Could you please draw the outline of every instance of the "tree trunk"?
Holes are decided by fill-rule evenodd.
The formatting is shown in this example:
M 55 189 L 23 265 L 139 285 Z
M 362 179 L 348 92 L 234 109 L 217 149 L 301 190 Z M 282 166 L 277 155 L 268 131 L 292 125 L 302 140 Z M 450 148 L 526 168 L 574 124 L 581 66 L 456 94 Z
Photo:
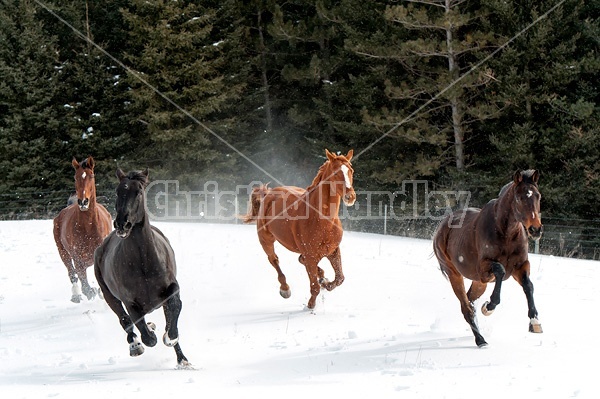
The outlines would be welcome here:
M 262 26 L 262 12 L 259 10 L 257 14 L 257 23 L 259 35 L 260 45 L 261 73 L 261 77 L 264 94 L 264 103 L 266 123 L 266 129 L 269 133 L 273 131 L 272 111 L 271 108 L 270 91 L 267 73 L 266 50 L 263 31 Z

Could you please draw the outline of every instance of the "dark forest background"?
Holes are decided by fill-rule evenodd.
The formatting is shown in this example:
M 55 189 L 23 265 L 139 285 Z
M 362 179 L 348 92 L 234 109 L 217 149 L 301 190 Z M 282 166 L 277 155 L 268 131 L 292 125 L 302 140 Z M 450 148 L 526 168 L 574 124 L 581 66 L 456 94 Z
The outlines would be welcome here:
M 119 0 L 0 0 L 0 218 L 50 217 L 62 208 L 73 189 L 72 158 L 95 157 L 99 199 L 110 204 L 115 185 L 114 170 L 150 168 L 151 178 L 179 180 L 181 189 L 200 190 L 206 181 L 217 181 L 223 190 L 257 181 L 307 186 L 324 160 L 324 151 L 355 151 L 355 190 L 397 192 L 408 179 L 428 180 L 431 190 L 469 190 L 472 194 L 470 205 L 480 206 L 495 196 L 517 169 L 535 168 L 541 172 L 542 211 L 546 226 L 555 226 L 555 247 L 572 256 L 600 257 L 600 129 L 599 96 L 600 0 L 417 0 L 409 1 L 319 0 L 178 1 Z M 564 237 L 577 237 L 571 244 L 565 244 Z

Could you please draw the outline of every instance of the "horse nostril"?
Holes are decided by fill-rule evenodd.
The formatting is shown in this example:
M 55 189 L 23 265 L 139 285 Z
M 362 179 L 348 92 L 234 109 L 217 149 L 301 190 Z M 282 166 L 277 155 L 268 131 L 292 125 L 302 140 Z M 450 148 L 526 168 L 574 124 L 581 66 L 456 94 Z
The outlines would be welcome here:
M 132 223 L 128 221 L 127 221 L 124 226 L 124 228 L 129 229 L 132 227 Z

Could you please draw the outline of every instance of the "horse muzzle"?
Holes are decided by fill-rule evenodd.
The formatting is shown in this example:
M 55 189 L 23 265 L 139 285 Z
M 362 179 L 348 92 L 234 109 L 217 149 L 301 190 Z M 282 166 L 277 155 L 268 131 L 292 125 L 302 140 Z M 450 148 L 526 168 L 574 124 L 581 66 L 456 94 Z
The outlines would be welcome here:
M 354 190 L 352 189 L 348 190 L 348 188 L 345 194 L 342 198 L 344 202 L 347 206 L 353 206 L 356 200 L 356 194 Z
M 82 211 L 88 211 L 89 209 L 89 199 L 87 198 L 85 198 L 82 200 L 78 198 L 77 201 L 79 208 Z
M 528 236 L 533 239 L 535 240 L 539 240 L 540 239 L 543 232 L 543 225 L 538 226 L 540 227 L 534 227 L 532 224 L 527 230 Z
M 115 233 L 118 237 L 123 239 L 127 238 L 130 234 L 133 226 L 131 222 L 127 222 L 123 225 L 120 226 L 116 221 L 114 223 Z

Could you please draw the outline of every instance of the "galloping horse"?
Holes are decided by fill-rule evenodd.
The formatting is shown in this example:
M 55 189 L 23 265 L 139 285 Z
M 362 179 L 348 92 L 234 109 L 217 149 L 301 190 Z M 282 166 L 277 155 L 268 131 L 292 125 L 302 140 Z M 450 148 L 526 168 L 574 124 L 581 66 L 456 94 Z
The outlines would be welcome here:
M 180 347 L 177 323 L 182 306 L 176 274 L 176 265 L 174 252 L 168 240 L 160 230 L 150 224 L 145 205 L 145 189 L 148 183 L 148 169 L 143 172 L 135 171 L 126 174 L 118 168 L 116 175 L 120 181 L 117 189 L 115 229 L 95 251 L 94 264 L 95 274 L 108 305 L 118 317 L 121 325 L 127 334 L 127 340 L 130 345 L 130 356 L 138 356 L 144 353 L 144 348 L 134 331 L 134 323 L 140 332 L 143 344 L 153 348 L 157 342 L 154 323 L 145 323 L 145 315 L 163 306 L 166 322 L 166 330 L 163 336 L 163 344 L 174 348 L 177 357 L 178 367 L 186 368 L 190 366 Z
M 255 188 L 251 195 L 249 212 L 244 218 L 245 223 L 257 222 L 257 230 L 259 241 L 268 257 L 269 261 L 277 272 L 280 285 L 280 295 L 284 298 L 290 298 L 291 290 L 279 265 L 279 260 L 274 251 L 275 240 L 291 251 L 300 254 L 299 262 L 305 266 L 309 278 L 311 296 L 306 307 L 314 309 L 321 286 L 330 291 L 344 282 L 342 267 L 340 247 L 343 231 L 338 215 L 341 198 L 349 207 L 355 203 L 356 196 L 353 186 L 353 170 L 350 161 L 353 155 L 353 149 L 346 155 L 335 155 L 326 150 L 327 161 L 321 166 L 311 185 L 305 189 L 298 187 L 288 186 L 269 188 L 265 185 Z M 317 265 L 323 257 L 327 257 L 335 271 L 335 278 L 330 283 L 324 276 L 324 271 Z
M 73 203 L 62 210 L 54 220 L 54 238 L 61 258 L 67 269 L 72 286 L 72 295 L 71 302 L 80 303 L 82 291 L 89 300 L 94 299 L 97 289 L 90 287 L 87 277 L 87 268 L 93 264 L 94 251 L 102 242 L 112 229 L 112 217 L 105 207 L 96 202 L 96 191 L 94 173 L 95 162 L 91 156 L 80 163 L 74 158 L 71 163 L 75 170 L 75 181 L 77 204 Z M 78 284 L 78 277 L 81 281 L 81 288 Z
M 433 238 L 433 247 L 442 272 L 449 280 L 455 294 L 459 299 L 463 316 L 472 329 L 477 346 L 481 347 L 487 345 L 477 326 L 473 302 L 485 292 L 487 283 L 496 281 L 489 301 L 485 302 L 482 307 L 482 313 L 487 316 L 491 314 L 500 302 L 500 294 L 502 281 L 512 276 L 523 288 L 528 304 L 529 328 L 530 332 L 541 333 L 542 329 L 534 303 L 533 294 L 533 285 L 530 279 L 530 264 L 528 260 L 528 236 L 537 240 L 541 237 L 543 228 L 540 213 L 540 193 L 538 189 L 539 174 L 536 170 L 516 171 L 512 181 L 502 188 L 498 198 L 490 201 L 481 209 L 470 208 L 464 211 L 457 211 L 447 216 L 440 224 Z M 469 289 L 466 293 L 463 276 L 473 281 Z

